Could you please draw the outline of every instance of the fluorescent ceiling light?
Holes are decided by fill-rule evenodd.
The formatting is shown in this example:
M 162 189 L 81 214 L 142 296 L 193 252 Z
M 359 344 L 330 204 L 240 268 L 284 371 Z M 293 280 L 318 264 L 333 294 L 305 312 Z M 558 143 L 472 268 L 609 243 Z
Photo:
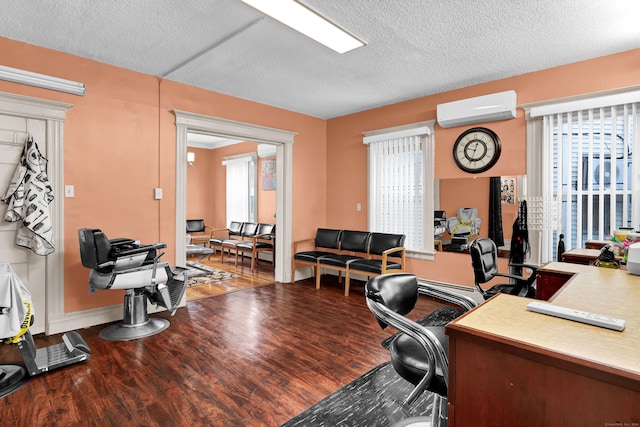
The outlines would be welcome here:
M 83 96 L 85 95 L 85 87 L 84 83 L 81 83 L 27 71 L 0 65 L 0 80 L 4 80 L 57 91 Z
M 366 44 L 347 32 L 314 11 L 294 0 L 241 0 L 245 3 L 312 39 L 341 54 L 363 46 Z

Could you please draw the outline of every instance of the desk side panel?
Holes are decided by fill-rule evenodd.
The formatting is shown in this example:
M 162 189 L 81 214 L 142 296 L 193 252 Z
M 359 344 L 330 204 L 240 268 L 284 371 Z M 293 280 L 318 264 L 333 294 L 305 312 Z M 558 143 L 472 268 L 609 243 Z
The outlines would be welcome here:
M 498 426 L 535 425 L 543 426 L 560 425 L 568 426 L 579 425 L 613 425 L 617 422 L 632 423 L 640 423 L 640 395 L 637 391 L 595 379 L 591 376 L 584 375 L 534 360 L 525 353 L 517 355 L 494 346 L 490 342 L 464 339 L 463 334 L 455 334 L 451 338 L 453 350 L 450 354 L 450 383 L 449 405 L 454 408 L 455 417 L 450 417 L 449 426 Z

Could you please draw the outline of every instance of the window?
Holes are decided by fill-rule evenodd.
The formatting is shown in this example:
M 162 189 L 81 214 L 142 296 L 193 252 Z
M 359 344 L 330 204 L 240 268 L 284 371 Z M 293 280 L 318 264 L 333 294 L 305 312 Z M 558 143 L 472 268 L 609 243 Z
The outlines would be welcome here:
M 529 229 L 540 233 L 539 263 L 554 260 L 559 234 L 564 234 L 566 249 L 584 247 L 586 241 L 608 239 L 616 229 L 623 227 L 636 227 L 640 225 L 640 197 L 636 194 L 640 187 L 634 176 L 634 152 L 638 147 L 638 103 L 629 102 L 629 93 L 623 95 L 602 97 L 533 108 L 529 110 L 531 121 L 528 125 L 530 133 L 534 138 L 527 141 L 528 156 L 533 154 L 534 162 L 539 162 L 541 173 L 528 175 L 528 182 L 535 181 L 527 190 L 532 204 L 528 211 L 534 214 L 529 220 Z M 532 170 L 532 164 L 528 163 L 527 170 Z
M 433 210 L 434 202 L 433 149 L 432 138 L 433 121 L 409 126 L 365 133 L 364 143 L 368 145 L 368 221 L 369 231 L 406 234 L 405 247 L 411 252 L 433 252 Z
M 256 213 L 257 209 L 256 190 L 257 175 L 256 174 L 256 163 L 257 157 L 255 153 L 228 157 L 221 163 L 226 167 L 226 214 L 227 224 L 231 221 L 251 222 L 255 222 L 257 217 Z

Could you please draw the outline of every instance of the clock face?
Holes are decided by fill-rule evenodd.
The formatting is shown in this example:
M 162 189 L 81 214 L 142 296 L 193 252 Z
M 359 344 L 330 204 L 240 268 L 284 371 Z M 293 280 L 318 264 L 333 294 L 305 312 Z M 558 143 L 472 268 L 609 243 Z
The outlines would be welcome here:
M 453 156 L 456 163 L 459 168 L 466 172 L 473 173 L 478 173 L 483 172 L 491 168 L 497 161 L 501 152 L 501 144 L 497 134 L 489 129 L 480 127 L 470 129 L 462 133 L 457 139 L 454 145 L 453 152 Z

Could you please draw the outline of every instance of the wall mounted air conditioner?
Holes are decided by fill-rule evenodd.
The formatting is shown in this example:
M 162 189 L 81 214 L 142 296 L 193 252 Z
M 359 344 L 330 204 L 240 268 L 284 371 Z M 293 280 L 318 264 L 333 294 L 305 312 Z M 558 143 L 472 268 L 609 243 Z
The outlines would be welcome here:
M 437 121 L 440 126 L 445 128 L 498 120 L 511 119 L 516 117 L 516 92 L 512 90 L 508 91 L 491 94 L 437 105 Z
M 267 144 L 259 144 L 257 147 L 257 152 L 259 157 L 262 158 L 269 158 L 276 157 L 276 153 L 277 149 L 275 145 Z

